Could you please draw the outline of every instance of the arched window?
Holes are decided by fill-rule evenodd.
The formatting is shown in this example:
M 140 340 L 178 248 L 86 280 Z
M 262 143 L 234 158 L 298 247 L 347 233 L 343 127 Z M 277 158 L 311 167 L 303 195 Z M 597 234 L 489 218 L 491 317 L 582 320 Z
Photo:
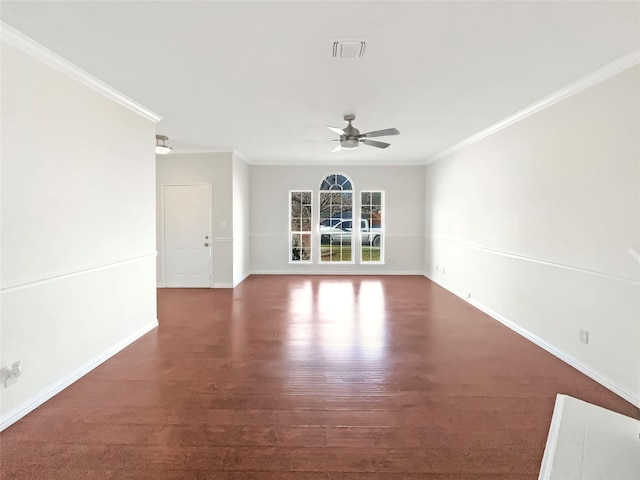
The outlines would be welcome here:
M 353 191 L 352 184 L 349 178 L 345 175 L 341 173 L 331 173 L 324 178 L 321 183 L 320 188 L 321 191 L 328 190 L 334 191 L 336 190 L 349 191 Z
M 307 190 L 289 190 L 289 263 L 312 263 L 316 262 L 315 247 L 312 252 L 312 245 L 320 245 L 319 263 L 383 264 L 385 240 L 384 190 L 361 190 L 356 193 L 352 180 L 342 172 L 333 172 L 326 175 L 320 183 L 318 191 L 319 209 L 315 209 L 315 191 Z M 313 232 L 312 226 L 316 221 L 319 225 L 317 243 L 312 242 Z
M 334 172 L 325 176 L 320 185 L 319 198 L 319 224 L 320 254 L 320 262 L 342 262 L 353 263 L 353 223 L 353 199 L 354 195 L 352 182 L 344 173 Z

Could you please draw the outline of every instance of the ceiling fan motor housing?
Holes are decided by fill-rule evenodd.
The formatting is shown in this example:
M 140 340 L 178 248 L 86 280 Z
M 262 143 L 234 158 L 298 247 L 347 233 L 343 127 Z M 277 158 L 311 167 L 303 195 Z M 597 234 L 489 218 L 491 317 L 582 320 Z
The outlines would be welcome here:
M 348 126 L 343 129 L 344 133 L 347 138 L 352 137 L 354 137 L 360 135 L 360 131 L 356 128 L 352 126 L 350 120 Z
M 345 116 L 345 120 L 348 121 L 348 125 L 343 130 L 346 135 L 342 135 L 340 139 L 342 148 L 345 149 L 356 149 L 359 145 L 359 139 L 360 131 L 356 128 L 352 126 L 351 122 L 354 118 L 347 118 L 350 116 Z

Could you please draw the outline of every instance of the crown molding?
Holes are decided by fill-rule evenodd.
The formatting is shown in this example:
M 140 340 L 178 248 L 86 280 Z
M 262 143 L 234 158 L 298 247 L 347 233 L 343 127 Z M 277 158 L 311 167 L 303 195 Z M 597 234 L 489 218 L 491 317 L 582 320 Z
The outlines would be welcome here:
M 254 163 L 252 162 L 251 162 L 242 154 L 237 150 L 234 149 L 231 154 L 237 157 L 246 163 L 246 164 L 251 165 Z
M 631 52 L 561 89 L 481 131 L 454 145 L 428 158 L 426 164 L 436 161 L 462 149 L 515 123 L 591 87 L 640 63 L 640 50 Z
M 32 39 L 4 22 L 0 22 L 0 29 L 2 41 L 13 46 L 82 84 L 149 120 L 156 123 L 163 119 L 160 115 L 148 109 L 122 93 L 98 79 Z

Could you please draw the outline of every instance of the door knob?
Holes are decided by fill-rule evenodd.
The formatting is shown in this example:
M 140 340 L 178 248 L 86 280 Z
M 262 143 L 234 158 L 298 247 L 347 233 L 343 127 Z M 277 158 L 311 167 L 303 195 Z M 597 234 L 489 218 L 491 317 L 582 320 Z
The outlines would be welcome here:
M 205 243 L 204 246 L 207 247 L 211 244 L 208 243 Z

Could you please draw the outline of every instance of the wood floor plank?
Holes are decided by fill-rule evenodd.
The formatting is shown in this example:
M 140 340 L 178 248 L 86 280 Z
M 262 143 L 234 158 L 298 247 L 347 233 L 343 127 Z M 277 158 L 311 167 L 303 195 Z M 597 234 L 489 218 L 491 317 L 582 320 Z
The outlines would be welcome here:
M 564 393 L 639 419 L 638 409 L 423 277 L 251 276 L 234 290 L 164 289 L 157 293 L 160 326 L 0 434 L 0 472 L 3 479 L 93 480 L 198 479 L 243 480 L 534 480 L 538 474 L 556 393 Z
M 50 444 L 38 441 L 17 443 L 21 450 L 39 450 L 39 457 L 31 460 L 30 464 L 54 470 L 67 467 L 72 461 L 78 467 L 89 469 L 97 463 L 104 463 L 114 468 L 122 469 L 129 465 L 145 465 L 152 469 L 178 467 L 186 471 L 254 471 L 277 472 L 285 471 L 318 472 L 373 472 L 428 473 L 475 473 L 480 470 L 490 473 L 508 473 L 516 468 L 524 473 L 536 473 L 539 467 L 538 462 L 531 459 L 527 451 L 520 448 L 506 452 L 497 448 L 467 449 L 458 447 L 436 448 L 426 446 L 412 449 L 387 448 L 323 447 L 223 447 L 181 446 L 85 445 L 77 445 L 71 449 L 68 445 Z M 12 457 L 21 456 L 18 450 L 10 451 Z M 486 464 L 488 459 L 492 459 L 491 465 Z

